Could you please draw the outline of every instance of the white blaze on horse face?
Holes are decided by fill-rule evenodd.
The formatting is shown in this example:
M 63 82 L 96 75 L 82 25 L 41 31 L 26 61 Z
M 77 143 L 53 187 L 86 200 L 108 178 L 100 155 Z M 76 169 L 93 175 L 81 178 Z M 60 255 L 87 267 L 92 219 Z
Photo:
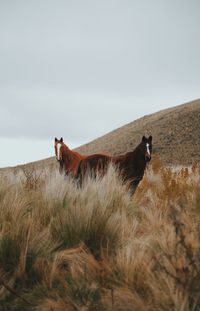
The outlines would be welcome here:
M 60 158 L 60 149 L 62 145 L 59 143 L 57 145 L 57 159 L 59 162 Z
M 146 143 L 147 152 L 150 157 L 151 155 L 149 147 L 149 143 Z

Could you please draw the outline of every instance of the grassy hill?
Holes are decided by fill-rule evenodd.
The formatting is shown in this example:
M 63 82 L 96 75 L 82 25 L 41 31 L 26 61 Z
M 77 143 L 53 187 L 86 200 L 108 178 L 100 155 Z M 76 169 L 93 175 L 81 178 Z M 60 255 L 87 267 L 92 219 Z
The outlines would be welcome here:
M 99 152 L 104 152 L 116 155 L 125 153 L 134 149 L 136 145 L 140 142 L 141 138 L 144 134 L 153 136 L 153 150 L 154 154 L 159 155 L 161 159 L 165 164 L 176 165 L 189 165 L 195 162 L 200 162 L 200 151 L 199 147 L 200 137 L 200 99 L 168 109 L 163 110 L 143 117 L 123 126 L 76 149 L 79 153 L 87 154 Z M 48 159 L 50 164 L 55 159 Z
M 187 165 L 193 162 L 200 162 L 200 151 L 199 147 L 200 135 L 200 99 L 192 102 L 168 109 L 163 110 L 153 114 L 145 116 L 111 132 L 77 149 L 77 151 L 87 154 L 97 152 L 104 151 L 115 155 L 127 152 L 133 149 L 138 144 L 143 134 L 151 134 L 153 137 L 154 154 L 158 154 L 165 164 L 178 164 Z
M 125 153 L 134 149 L 136 145 L 140 142 L 141 138 L 144 134 L 153 136 L 153 151 L 154 155 L 159 155 L 164 164 L 169 165 L 189 165 L 195 162 L 200 162 L 200 153 L 199 149 L 200 135 L 200 99 L 188 103 L 160 111 L 143 117 L 121 127 L 116 129 L 109 133 L 77 148 L 77 151 L 84 154 L 88 154 L 100 152 L 104 152 L 116 155 Z M 38 167 L 43 167 L 56 166 L 55 156 L 47 159 L 35 162 L 34 165 Z M 52 140 L 52 151 L 53 149 L 53 138 Z M 65 140 L 65 133 L 62 134 Z

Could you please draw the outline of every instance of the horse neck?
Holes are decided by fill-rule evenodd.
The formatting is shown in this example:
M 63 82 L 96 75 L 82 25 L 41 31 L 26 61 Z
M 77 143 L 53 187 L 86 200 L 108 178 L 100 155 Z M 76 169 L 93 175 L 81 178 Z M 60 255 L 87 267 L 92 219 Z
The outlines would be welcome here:
M 127 156 L 129 160 L 133 166 L 136 171 L 141 171 L 141 174 L 144 174 L 144 171 L 146 166 L 146 162 L 144 154 L 142 150 L 141 149 L 141 144 L 139 144 L 134 150 L 134 151 L 128 153 Z
M 64 144 L 63 145 L 64 148 L 63 153 L 64 157 L 69 158 L 71 161 L 78 160 L 80 159 L 80 155 L 78 153 L 71 150 Z

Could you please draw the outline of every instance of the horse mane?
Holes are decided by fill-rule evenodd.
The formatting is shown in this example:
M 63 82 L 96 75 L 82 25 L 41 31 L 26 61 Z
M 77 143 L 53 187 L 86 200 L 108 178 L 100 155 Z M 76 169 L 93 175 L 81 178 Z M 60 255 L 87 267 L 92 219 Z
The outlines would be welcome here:
M 66 156 L 68 160 L 71 161 L 75 158 L 73 157 L 82 157 L 80 158 L 84 157 L 77 152 L 70 149 L 67 145 L 63 143 L 64 150 L 63 152 L 65 156 L 65 158 Z

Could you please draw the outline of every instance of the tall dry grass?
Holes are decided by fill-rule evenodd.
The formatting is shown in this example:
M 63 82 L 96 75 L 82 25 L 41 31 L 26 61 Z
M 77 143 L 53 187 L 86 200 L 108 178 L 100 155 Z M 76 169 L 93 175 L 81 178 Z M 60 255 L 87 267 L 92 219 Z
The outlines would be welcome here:
M 3 173 L 0 177 L 0 310 L 36 310 L 40 311 L 89 310 L 120 310 L 154 311 L 161 310 L 200 310 L 200 193 L 199 189 L 200 179 L 200 168 L 197 164 L 189 168 L 166 168 L 156 159 L 148 169 L 134 196 L 130 197 L 126 186 L 122 182 L 116 171 L 111 166 L 106 176 L 92 180 L 88 178 L 81 190 L 71 178 L 66 178 L 53 171 L 27 171 L 24 167 L 23 171 L 7 175 Z

